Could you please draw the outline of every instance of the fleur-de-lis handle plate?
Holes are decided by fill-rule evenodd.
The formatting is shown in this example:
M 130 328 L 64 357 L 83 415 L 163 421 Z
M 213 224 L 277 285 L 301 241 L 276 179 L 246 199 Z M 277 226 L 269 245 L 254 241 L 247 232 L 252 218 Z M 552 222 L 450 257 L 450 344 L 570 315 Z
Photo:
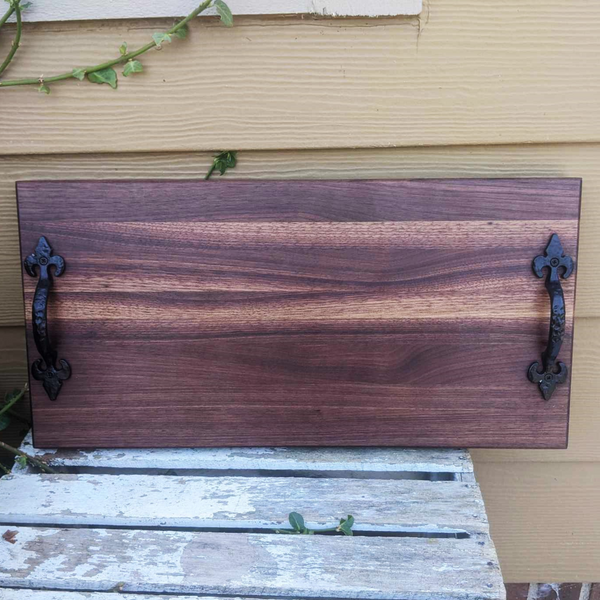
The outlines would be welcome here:
M 53 255 L 52 250 L 46 238 L 42 236 L 39 240 L 34 253 L 28 256 L 24 262 L 24 268 L 28 275 L 35 277 L 37 268 L 39 271 L 39 277 L 35 292 L 32 308 L 32 315 L 33 335 L 36 347 L 41 357 L 32 363 L 31 372 L 34 378 L 41 381 L 48 396 L 52 401 L 56 400 L 62 386 L 62 382 L 71 376 L 71 367 L 64 358 L 59 361 L 60 367 L 56 368 L 57 354 L 50 341 L 47 320 L 47 309 L 49 292 L 52 286 L 52 276 L 50 267 L 54 266 L 54 275 L 58 278 L 65 270 L 65 261 L 61 256 Z
M 563 341 L 565 330 L 565 303 L 560 278 L 567 279 L 574 270 L 574 262 L 570 256 L 566 256 L 558 236 L 555 232 L 551 237 L 544 254 L 536 257 L 533 261 L 532 267 L 536 276 L 542 278 L 544 274 L 544 269 L 548 269 L 545 285 L 550 298 L 551 308 L 550 326 L 547 346 L 542 355 L 542 372 L 539 371 L 539 361 L 531 364 L 528 371 L 528 377 L 531 382 L 538 384 L 545 400 L 549 401 L 557 385 L 565 382 L 568 374 L 568 366 L 562 362 L 557 362 L 558 355 Z

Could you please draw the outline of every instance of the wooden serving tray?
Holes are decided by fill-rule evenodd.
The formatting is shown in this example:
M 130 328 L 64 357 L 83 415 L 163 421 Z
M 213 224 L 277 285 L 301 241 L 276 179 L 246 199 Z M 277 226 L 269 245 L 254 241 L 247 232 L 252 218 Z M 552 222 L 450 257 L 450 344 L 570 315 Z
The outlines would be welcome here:
M 529 365 L 540 360 L 549 338 L 550 301 L 542 279 L 533 275 L 532 260 L 543 255 L 553 232 L 558 235 L 566 254 L 576 261 L 581 181 L 576 179 L 509 179 L 497 180 L 327 181 L 42 181 L 17 183 L 22 259 L 31 261 L 23 275 L 26 309 L 35 445 L 44 447 L 329 446 L 462 446 L 561 448 L 567 444 L 570 377 L 558 385 L 548 401 L 528 376 Z M 66 265 L 48 295 L 47 323 L 58 372 L 66 359 L 72 376 L 59 382 L 55 402 L 44 387 L 47 367 L 33 338 L 31 308 L 39 278 L 41 236 Z M 558 360 L 570 367 L 575 284 L 575 274 L 561 280 L 565 300 L 564 339 Z

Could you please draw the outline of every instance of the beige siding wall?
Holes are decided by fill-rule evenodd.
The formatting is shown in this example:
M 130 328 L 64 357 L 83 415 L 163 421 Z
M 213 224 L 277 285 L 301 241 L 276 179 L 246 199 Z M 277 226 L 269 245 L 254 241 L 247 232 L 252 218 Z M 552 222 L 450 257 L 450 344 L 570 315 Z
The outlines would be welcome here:
M 600 4 L 580 0 L 432 1 L 418 18 L 379 19 L 241 18 L 231 31 L 207 21 L 195 24 L 189 39 L 146 58 L 147 73 L 123 81 L 118 91 L 83 83 L 55 85 L 49 98 L 30 89 L 0 90 L 0 388 L 9 389 L 26 379 L 14 181 L 22 179 L 61 178 L 200 177 L 207 168 L 210 149 L 241 148 L 239 167 L 228 176 L 258 178 L 569 176 L 584 178 L 577 305 L 570 448 L 566 451 L 473 451 L 506 581 L 600 581 L 600 404 L 598 400 L 600 347 L 600 291 L 595 271 L 600 239 Z M 10 75 L 53 73 L 58 68 L 85 64 L 111 55 L 124 39 L 132 46 L 164 27 L 166 22 L 133 21 L 113 23 L 77 23 L 27 26 L 19 59 Z M 10 36 L 0 35 L 0 53 L 6 49 Z

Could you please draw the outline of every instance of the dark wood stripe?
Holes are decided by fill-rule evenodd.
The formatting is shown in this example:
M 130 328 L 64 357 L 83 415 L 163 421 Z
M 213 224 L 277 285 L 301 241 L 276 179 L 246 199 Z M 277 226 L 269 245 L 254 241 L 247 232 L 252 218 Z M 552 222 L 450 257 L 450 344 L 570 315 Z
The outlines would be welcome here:
M 233 338 L 259 339 L 265 337 L 283 338 L 292 335 L 298 344 L 306 337 L 329 339 L 334 337 L 372 335 L 394 335 L 405 344 L 417 343 L 424 340 L 434 345 L 461 341 L 465 336 L 465 323 L 462 319 L 434 320 L 412 319 L 408 316 L 401 319 L 356 320 L 352 323 L 342 319 L 314 321 L 256 319 L 251 322 L 230 319 L 224 323 L 222 319 L 210 321 L 196 320 L 192 326 L 189 320 L 168 316 L 159 320 L 147 319 L 103 319 L 96 315 L 92 316 L 83 314 L 81 319 L 56 319 L 54 307 L 50 307 L 50 320 L 55 338 L 63 340 L 129 340 L 133 334 L 136 340 L 175 342 Z M 470 319 L 468 325 L 468 340 L 487 345 L 518 347 L 525 343 L 538 344 L 541 350 L 548 325 L 536 316 L 526 318 Z M 572 332 L 566 331 L 564 349 L 569 348 Z
M 579 204 L 567 201 L 580 195 L 581 179 L 559 179 L 525 178 L 520 179 L 489 179 L 309 181 L 267 181 L 249 180 L 223 181 L 169 180 L 117 181 L 50 181 L 17 183 L 21 218 L 22 222 L 46 224 L 50 213 L 53 220 L 69 222 L 74 216 L 73 206 L 77 206 L 77 220 L 97 221 L 98 204 L 114 222 L 133 221 L 143 222 L 180 221 L 264 221 L 312 222 L 317 221 L 400 221 L 545 220 L 550 215 L 553 220 L 578 220 Z
M 314 406 L 291 405 L 282 408 L 242 403 L 236 406 L 182 407 L 166 405 L 159 408 L 125 406 L 115 409 L 126 398 L 113 395 L 113 406 L 103 409 L 96 407 L 89 409 L 65 409 L 55 412 L 45 408 L 39 410 L 34 430 L 34 444 L 41 447 L 89 447 L 92 439 L 94 447 L 120 447 L 256 446 L 258 441 L 265 446 L 365 446 L 365 440 L 376 446 L 456 446 L 456 431 L 448 423 L 460 422 L 460 438 L 466 446 L 495 447 L 498 443 L 498 431 L 502 432 L 502 442 L 518 448 L 565 446 L 564 419 L 559 415 L 549 416 L 542 421 L 535 412 L 525 410 L 518 421 L 505 410 L 490 411 L 487 419 L 482 419 L 480 409 L 464 410 L 451 413 L 421 410 L 366 410 L 362 407 Z
M 260 394 L 262 388 L 293 384 L 314 391 L 316 385 L 338 385 L 348 394 L 349 386 L 374 385 L 425 388 L 436 386 L 479 389 L 517 389 L 529 399 L 535 399 L 534 389 L 522 375 L 539 353 L 540 346 L 532 335 L 515 335 L 498 345 L 492 335 L 446 335 L 441 342 L 433 335 L 404 335 L 400 334 L 296 335 L 159 340 L 137 339 L 133 335 L 99 339 L 92 332 L 88 338 L 69 336 L 61 340 L 61 351 L 77 369 L 78 376 L 60 398 L 85 391 L 90 376 L 103 383 L 115 380 L 120 384 L 119 390 L 135 390 L 142 379 L 147 390 L 157 386 L 166 389 L 180 381 L 181 385 L 193 374 L 190 384 L 205 390 L 208 385 L 218 392 L 224 385 L 244 391 L 249 395 Z M 422 397 L 416 402 L 426 402 Z

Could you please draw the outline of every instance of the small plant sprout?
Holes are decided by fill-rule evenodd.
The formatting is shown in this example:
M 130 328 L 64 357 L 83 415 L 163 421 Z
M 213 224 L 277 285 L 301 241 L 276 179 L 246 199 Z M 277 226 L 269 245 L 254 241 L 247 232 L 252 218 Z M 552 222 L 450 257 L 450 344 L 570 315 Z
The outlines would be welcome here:
M 229 168 L 235 168 L 237 161 L 237 153 L 234 151 L 223 151 L 213 156 L 213 163 L 209 169 L 205 177 L 205 181 L 209 179 L 215 170 L 218 170 L 222 176 Z
M 348 514 L 347 518 L 341 518 L 338 525 L 334 527 L 319 529 L 311 529 L 306 526 L 305 521 L 302 515 L 296 512 L 290 512 L 288 519 L 292 529 L 276 529 L 275 532 L 281 534 L 297 534 L 304 535 L 327 534 L 340 534 L 348 536 L 352 536 L 353 534 L 352 528 L 354 524 L 354 517 Z

